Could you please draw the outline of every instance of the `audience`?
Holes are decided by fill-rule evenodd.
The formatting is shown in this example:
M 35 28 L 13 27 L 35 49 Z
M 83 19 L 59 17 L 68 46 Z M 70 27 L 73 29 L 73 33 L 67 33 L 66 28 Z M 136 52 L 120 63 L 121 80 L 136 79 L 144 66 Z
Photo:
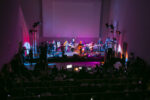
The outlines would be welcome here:
M 57 98 L 50 98 L 55 100 L 60 99 L 64 99 L 73 100 L 78 99 L 78 100 L 82 99 L 83 100 L 88 98 L 94 100 L 100 98 L 105 100 L 109 100 L 132 99 L 137 98 L 137 100 L 146 100 L 150 99 L 150 96 L 148 95 L 150 86 L 147 84 L 150 84 L 149 78 L 150 74 L 150 67 L 145 61 L 138 57 L 135 58 L 133 52 L 129 56 L 129 60 L 127 63 L 127 67 L 125 67 L 125 63 L 124 59 L 114 58 L 112 51 L 110 49 L 107 56 L 107 60 L 104 65 L 96 65 L 96 67 L 91 69 L 91 71 L 88 71 L 87 67 L 82 66 L 82 69 L 75 70 L 74 68 L 79 68 L 79 66 L 74 66 L 72 70 L 69 70 L 62 66 L 61 65 L 62 69 L 58 69 L 56 65 L 52 68 L 48 68 L 47 62 L 44 56 L 42 56 L 35 66 L 34 70 L 28 70 L 23 64 L 19 55 L 19 53 L 15 55 L 11 62 L 9 64 L 5 64 L 2 69 L 0 73 L 0 95 L 1 100 L 11 99 L 15 99 L 19 98 L 25 100 L 26 97 L 40 98 L 46 96 L 55 97 Z M 45 55 L 45 49 L 41 47 L 42 53 L 40 54 Z M 111 95 L 115 97 L 113 98 L 110 97 L 106 95 Z M 135 95 L 141 93 L 139 96 Z M 22 92 L 16 92 L 20 90 Z

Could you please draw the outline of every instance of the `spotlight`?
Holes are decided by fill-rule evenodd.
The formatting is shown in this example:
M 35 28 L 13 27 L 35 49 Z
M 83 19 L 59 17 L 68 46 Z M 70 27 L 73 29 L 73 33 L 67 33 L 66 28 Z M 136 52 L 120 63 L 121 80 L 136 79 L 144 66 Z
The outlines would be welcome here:
M 29 33 L 32 33 L 33 31 L 34 30 L 29 30 Z
M 115 42 L 117 40 L 114 36 L 113 39 Z
M 112 33 L 115 31 L 110 31 Z
M 109 27 L 108 23 L 105 24 L 107 28 Z
M 25 42 L 23 46 L 26 48 L 27 54 L 28 56 L 29 52 L 29 51 L 31 47 L 29 42 Z
M 33 24 L 33 28 L 37 27 L 40 23 L 40 21 L 38 21 Z
M 122 33 L 120 31 L 116 31 L 116 33 L 120 35 Z
M 104 61 L 103 62 L 102 60 L 101 65 L 104 65 Z
M 113 29 L 114 29 L 114 27 L 111 23 L 110 28 Z
M 118 49 L 118 53 L 122 53 L 122 49 L 120 44 L 119 43 Z
M 30 29 L 29 32 L 30 33 L 32 34 L 33 32 L 37 32 L 37 30 Z

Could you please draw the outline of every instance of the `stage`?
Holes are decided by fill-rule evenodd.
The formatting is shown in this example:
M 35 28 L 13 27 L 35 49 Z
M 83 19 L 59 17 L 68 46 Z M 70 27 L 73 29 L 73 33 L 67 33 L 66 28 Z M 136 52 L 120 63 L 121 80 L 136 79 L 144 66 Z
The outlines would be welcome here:
M 51 53 L 53 54 L 47 54 L 47 60 L 48 68 L 53 68 L 55 65 L 58 69 L 67 68 L 67 66 L 74 67 L 75 67 L 75 66 L 79 68 L 80 67 L 85 67 L 90 69 L 91 68 L 95 68 L 97 64 L 98 66 L 102 63 L 101 62 L 103 63 L 104 61 L 104 52 L 92 52 L 87 54 L 89 55 L 82 54 L 84 55 L 79 55 L 79 53 L 75 52 L 67 52 L 63 55 L 66 55 L 62 57 L 62 52 L 60 51 L 56 52 Z M 31 64 L 28 58 L 26 58 L 26 62 L 23 64 L 25 65 L 27 69 L 32 70 L 34 70 L 35 65 L 38 63 L 35 63 L 39 61 L 39 55 L 38 55 L 34 57 L 33 62 L 31 67 Z
M 69 51 L 64 53 L 64 56 L 62 56 L 62 52 L 60 51 L 53 51 L 55 52 L 47 53 L 47 62 L 73 62 L 88 61 L 86 62 L 91 61 L 103 61 L 104 59 L 105 53 L 103 51 L 99 52 L 94 52 L 84 53 L 81 55 L 80 56 L 79 52 L 73 52 Z M 33 62 L 37 62 L 40 58 L 40 54 L 36 53 L 38 54 L 34 55 L 33 60 Z M 25 62 L 29 62 L 30 60 L 29 56 L 26 56 L 25 58 Z

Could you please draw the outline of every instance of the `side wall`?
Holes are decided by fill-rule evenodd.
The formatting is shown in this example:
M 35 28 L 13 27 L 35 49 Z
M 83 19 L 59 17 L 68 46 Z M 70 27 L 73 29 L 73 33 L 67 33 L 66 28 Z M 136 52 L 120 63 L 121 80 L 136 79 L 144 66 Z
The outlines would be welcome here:
M 110 20 L 110 21 L 117 22 L 119 23 L 119 27 L 118 27 L 122 33 L 123 39 L 122 38 L 123 43 L 124 41 L 128 43 L 128 48 L 129 52 L 133 52 L 136 54 L 134 55 L 140 56 L 140 57 L 145 59 L 148 62 L 150 62 L 150 44 L 149 46 L 150 40 L 150 20 L 150 15 L 149 11 L 150 7 L 150 1 L 148 0 L 112 0 L 111 3 Z
M 19 11 L 19 4 L 18 0 L 0 0 L 0 14 L 1 12 L 0 19 L 0 48 L 1 48 L 0 51 L 0 69 L 2 68 L 3 64 L 8 63 L 13 57 L 15 53 L 17 53 L 18 48 L 18 44 L 22 39 L 21 28 L 20 24 Z
M 40 21 L 42 23 L 42 0 L 20 0 L 20 2 L 23 13 L 27 27 L 28 31 L 31 29 L 32 29 L 33 24 L 36 22 Z M 41 23 L 37 28 L 37 39 L 38 41 L 36 42 L 39 42 L 39 40 L 42 35 L 42 25 Z M 30 39 L 31 41 L 30 42 L 32 43 L 32 38 L 30 35 Z

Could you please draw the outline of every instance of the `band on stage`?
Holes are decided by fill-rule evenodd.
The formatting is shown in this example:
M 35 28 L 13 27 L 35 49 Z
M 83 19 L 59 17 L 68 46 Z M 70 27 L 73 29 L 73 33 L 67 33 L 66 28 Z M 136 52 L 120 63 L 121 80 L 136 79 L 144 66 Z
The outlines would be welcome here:
M 100 52 L 107 52 L 110 47 L 113 51 L 117 51 L 118 45 L 117 40 L 115 39 L 110 39 L 109 37 L 107 38 L 106 39 L 104 43 L 100 37 L 97 42 L 97 43 L 92 42 L 88 43 L 83 43 L 82 41 L 76 42 L 76 39 L 74 38 L 73 37 L 71 41 L 67 41 L 67 40 L 63 42 L 53 40 L 52 42 L 46 41 L 48 42 L 43 42 L 38 46 L 37 47 L 37 54 L 39 55 L 44 53 L 44 55 L 49 54 L 53 56 L 54 57 L 57 52 L 62 52 L 62 56 L 66 55 L 65 54 L 65 53 L 70 52 L 74 52 L 78 53 L 78 55 L 82 56 L 82 55 L 91 53 Z M 29 51 L 31 51 L 28 53 L 32 53 L 32 48 L 31 50 L 32 46 Z M 35 55 L 34 53 L 33 55 Z

